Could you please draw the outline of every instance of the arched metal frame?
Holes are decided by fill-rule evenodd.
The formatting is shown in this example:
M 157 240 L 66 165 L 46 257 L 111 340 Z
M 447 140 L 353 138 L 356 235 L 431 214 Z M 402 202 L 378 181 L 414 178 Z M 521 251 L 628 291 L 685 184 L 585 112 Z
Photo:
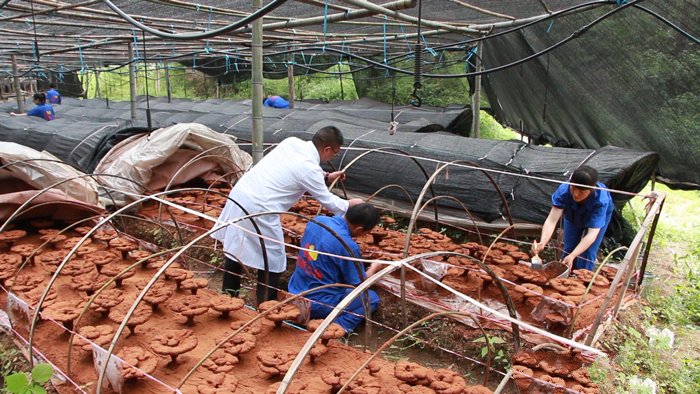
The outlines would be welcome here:
M 440 312 L 431 314 L 428 316 L 413 322 L 412 324 L 400 331 L 381 346 L 348 378 L 346 383 L 337 391 L 337 394 L 342 394 L 351 382 L 361 373 L 363 369 L 387 347 L 406 333 L 420 324 L 431 319 L 443 316 L 452 316 L 457 315 L 471 318 L 478 326 L 485 338 L 489 337 L 480 322 L 471 314 L 466 312 L 447 311 L 449 312 Z M 488 353 L 487 356 L 487 368 L 484 379 L 484 386 L 486 386 L 488 380 L 492 354 L 491 347 L 487 344 Z
M 582 304 L 585 304 L 585 300 L 591 289 L 597 276 L 598 276 L 601 270 L 605 265 L 617 252 L 628 248 L 625 246 L 620 246 L 612 251 L 608 253 L 608 254 L 600 265 L 596 268 L 590 281 L 584 293 L 581 297 L 580 301 L 576 307 L 576 311 L 565 335 L 567 338 L 571 338 L 573 333 L 575 323 L 580 312 Z
M 324 285 L 311 289 L 307 290 L 298 294 L 293 295 L 277 304 L 276 306 L 271 308 L 266 311 L 261 313 L 247 322 L 238 329 L 234 331 L 221 341 L 196 363 L 192 369 L 185 375 L 176 388 L 180 389 L 189 378 L 201 365 L 207 359 L 226 342 L 251 325 L 272 312 L 278 306 L 284 305 L 298 298 L 302 298 L 306 295 L 322 289 L 334 287 L 338 287 L 355 288 L 355 286 L 335 283 L 335 284 Z
M 184 252 L 202 239 L 225 227 L 243 220 L 251 219 L 259 216 L 284 214 L 289 212 L 265 212 L 263 213 L 256 213 L 233 219 L 229 221 L 217 224 L 211 229 L 195 238 L 186 245 L 183 245 L 156 273 L 137 297 L 130 308 L 126 313 L 124 319 L 118 328 L 107 352 L 107 359 L 113 354 L 116 344 L 130 317 L 147 292 L 168 267 L 180 257 Z M 144 200 L 156 198 L 169 192 L 160 192 L 131 203 L 109 216 L 106 220 L 110 220 L 114 216 Z M 106 362 L 102 367 L 98 375 L 98 385 L 96 394 L 100 394 L 102 390 L 102 386 L 107 366 Z M 38 314 L 34 314 L 30 334 L 30 348 L 32 342 Z M 42 305 L 48 292 L 48 288 L 54 283 L 57 273 L 51 280 L 38 305 Z M 57 269 L 61 270 L 71 256 L 77 249 L 79 245 L 75 247 Z M 84 236 L 83 240 L 93 234 L 94 228 Z M 319 329 L 321 332 L 325 330 L 325 327 Z M 322 222 L 317 224 L 323 226 Z
M 472 221 L 472 225 L 473 225 L 476 231 L 480 244 L 483 244 L 483 240 L 480 231 L 472 214 L 460 200 L 452 196 L 445 195 L 441 196 L 437 196 L 430 199 L 425 202 L 418 211 L 417 216 L 420 216 L 421 213 L 430 202 L 443 198 L 450 199 L 455 201 L 462 206 L 464 210 L 468 215 Z
M 404 246 L 403 256 L 407 258 L 410 244 L 410 237 L 413 232 L 419 213 L 422 209 L 420 205 L 424 198 L 428 188 L 430 188 L 434 198 L 434 192 L 432 192 L 432 185 L 439 174 L 451 165 L 462 163 L 472 164 L 471 162 L 460 160 L 450 162 L 446 163 L 434 171 L 434 172 L 428 179 L 420 193 L 413 210 L 406 233 L 407 234 Z M 401 304 L 403 312 L 404 325 L 407 325 L 405 284 L 406 278 L 406 271 L 405 266 L 402 266 L 401 271 Z M 497 185 L 494 182 L 494 185 L 503 199 L 503 203 L 507 205 L 504 198 Z M 512 218 L 510 218 L 511 225 L 509 228 L 513 227 Z M 436 205 L 436 222 L 437 220 L 437 202 Z M 480 170 L 486 174 L 485 170 Z M 493 182 L 492 178 L 488 178 Z M 496 276 L 496 280 L 500 283 Z
M 432 182 L 429 181 L 430 178 L 427 172 L 421 163 L 417 159 L 416 157 L 400 149 L 391 147 L 381 147 L 379 148 L 375 148 L 364 152 L 360 154 L 348 163 L 343 167 L 342 171 L 347 171 L 353 164 L 365 156 L 371 153 L 377 152 L 390 151 L 395 151 L 411 159 L 419 168 L 425 177 L 427 182 L 426 183 L 430 190 L 433 197 L 436 195 L 432 187 Z M 438 221 L 438 208 L 436 203 L 434 207 L 435 216 L 435 220 Z M 333 181 L 329 187 L 331 191 L 338 181 L 337 179 Z M 320 209 L 319 212 L 320 215 Z
M 411 206 L 415 204 L 412 198 L 408 192 L 405 188 L 397 184 L 389 184 L 391 185 L 386 185 L 383 187 L 379 189 L 369 196 L 366 201 L 368 203 L 382 191 L 387 189 L 391 187 L 395 187 L 401 189 L 406 195 L 410 202 Z
M 47 240 L 34 250 L 28 257 L 24 258 L 24 260 L 17 270 L 13 277 L 13 283 L 8 289 L 8 293 L 11 293 L 14 286 L 14 282 L 21 271 L 34 257 L 37 253 L 50 243 L 50 240 Z M 98 215 L 82 219 L 66 227 L 57 234 L 62 234 L 67 231 L 81 223 L 97 219 L 95 218 L 105 217 L 107 214 Z M 54 203 L 43 203 L 35 206 L 29 207 L 25 212 L 29 212 L 32 208 L 44 205 L 49 205 Z M 81 206 L 79 204 L 72 203 Z
M 362 293 L 363 289 L 373 285 L 383 277 L 399 268 L 399 265 L 403 266 L 424 259 L 441 255 L 455 256 L 459 257 L 470 258 L 471 257 L 460 253 L 442 251 L 444 252 L 436 252 L 424 253 L 404 258 L 404 259 L 389 265 L 369 278 L 344 298 L 331 312 L 312 335 L 300 351 L 283 379 L 277 394 L 284 394 L 293 379 L 308 353 L 318 340 L 323 332 L 350 303 Z M 507 290 L 492 270 L 484 265 L 483 269 L 492 277 L 495 283 L 500 283 L 500 288 L 507 300 L 506 302 L 510 301 L 512 310 L 514 312 Z M 513 331 L 516 352 L 520 347 L 520 339 L 518 330 L 515 327 Z M 512 319 L 517 320 L 517 315 L 511 314 Z M 483 265 L 480 261 L 476 260 L 479 264 Z M 512 323 L 514 327 L 518 326 L 514 323 Z

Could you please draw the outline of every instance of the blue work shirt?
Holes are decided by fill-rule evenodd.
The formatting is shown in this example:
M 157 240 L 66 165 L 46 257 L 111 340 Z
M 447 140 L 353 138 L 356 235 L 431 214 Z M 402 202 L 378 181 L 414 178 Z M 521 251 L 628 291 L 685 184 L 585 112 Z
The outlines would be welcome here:
M 46 92 L 46 98 L 48 103 L 60 105 L 61 103 L 61 97 L 59 93 L 54 89 L 50 89 L 50 90 Z
M 610 221 L 614 207 L 613 201 L 609 190 L 604 190 L 594 189 L 591 193 L 586 201 L 581 205 L 576 202 L 570 192 L 570 185 L 562 183 L 552 196 L 552 206 L 563 209 L 564 218 L 573 226 L 577 228 L 604 228 Z M 597 182 L 596 187 L 607 188 L 604 184 Z
M 289 109 L 289 104 L 286 100 L 279 96 L 274 96 L 265 100 L 263 104 L 265 106 L 284 109 Z
M 31 110 L 27 112 L 27 116 L 35 116 L 40 117 L 48 121 L 55 120 L 55 113 L 51 105 L 47 104 L 40 104 Z
M 356 268 L 355 262 L 302 250 L 299 254 L 294 272 L 289 281 L 288 288 L 291 293 L 296 294 L 319 286 L 337 283 L 357 286 L 362 281 Z M 338 239 L 324 228 L 309 221 L 300 245 L 305 248 L 343 256 L 351 256 Z M 360 258 L 361 254 L 358 244 L 352 239 L 346 219 L 339 215 L 332 217 L 320 216 L 315 219 L 332 229 L 345 241 L 356 256 Z M 337 296 L 342 299 L 346 288 L 328 288 L 310 293 L 307 297 L 316 300 L 329 296 Z M 366 276 L 364 268 L 361 264 L 362 276 L 363 280 Z

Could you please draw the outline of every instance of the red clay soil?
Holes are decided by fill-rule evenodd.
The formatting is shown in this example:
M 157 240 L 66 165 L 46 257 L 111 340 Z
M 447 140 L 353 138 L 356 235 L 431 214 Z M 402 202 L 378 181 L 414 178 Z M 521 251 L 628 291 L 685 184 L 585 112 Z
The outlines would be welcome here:
M 563 393 L 567 391 L 577 393 L 598 394 L 598 385 L 592 383 L 588 372 L 583 366 L 592 361 L 583 357 L 580 352 L 562 352 L 550 350 L 533 351 L 529 350 L 522 350 L 512 356 L 515 383 L 522 393 L 534 394 L 555 393 Z
M 549 280 L 556 277 L 558 273 L 551 271 L 533 271 L 517 262 L 529 260 L 529 253 L 517 245 L 499 241 L 489 253 L 485 261 L 504 280 L 520 319 L 558 334 L 564 334 L 575 317 L 574 332 L 579 332 L 591 325 L 598 313 L 610 283 L 616 272 L 611 266 L 605 268 L 595 282 L 581 307 L 575 306 L 581 303 L 581 292 L 564 287 L 554 288 Z M 503 302 L 503 297 L 498 287 L 490 283 L 491 279 L 472 261 L 463 258 L 451 257 L 447 258 L 437 257 L 433 261 L 444 262 L 450 265 L 446 276 L 442 279 L 443 283 L 475 299 Z M 489 246 L 472 242 L 457 244 L 445 235 L 427 228 L 420 228 L 411 238 L 408 256 L 433 251 L 453 251 L 469 255 L 482 260 Z M 401 259 L 405 240 L 405 233 L 377 227 L 371 234 L 357 240 L 365 258 L 391 261 Z M 175 193 L 167 198 L 201 212 L 204 208 L 204 201 L 213 206 L 223 206 L 227 199 L 215 197 L 212 193 L 193 191 Z M 308 220 L 292 215 L 282 215 L 281 219 L 285 232 L 285 242 L 299 245 Z M 437 293 L 423 288 L 423 282 L 419 274 L 409 271 L 406 278 L 420 291 L 418 295 L 438 303 L 454 296 L 442 288 Z M 320 205 L 315 199 L 302 199 L 289 210 L 311 217 L 318 215 Z M 192 220 L 191 214 L 171 209 L 176 220 L 206 228 L 211 228 L 211 221 L 207 224 L 200 220 Z M 522 287 L 523 283 L 541 286 L 545 301 L 536 311 L 543 297 L 536 295 Z M 157 216 L 157 203 L 146 203 L 141 213 Z M 582 278 L 586 282 L 572 277 L 570 285 L 579 290 L 588 284 L 590 278 Z M 383 217 L 384 227 L 388 227 L 395 219 Z M 296 255 L 297 249 L 287 247 L 289 254 Z M 227 194 L 228 188 L 212 189 Z M 327 214 L 324 208 L 320 213 Z
M 132 333 L 129 328 L 121 335 L 116 350 L 126 352 L 145 369 L 150 369 L 154 357 L 158 362 L 152 376 L 163 384 L 148 378 L 133 378 L 126 381 L 123 393 L 169 393 L 173 391 L 166 386 L 176 387 L 187 372 L 216 344 L 216 340 L 233 332 L 230 323 L 247 321 L 259 315 L 256 311 L 245 308 L 230 312 L 228 318 L 221 318 L 221 313 L 211 309 L 200 315 L 194 317 L 194 325 L 186 326 L 187 318 L 168 307 L 159 307 L 145 323 L 139 322 Z M 252 331 L 246 334 L 246 343 L 253 341 L 255 346 L 246 353 L 236 354 L 237 361 L 220 352 L 208 366 L 216 371 L 222 365 L 234 366 L 226 375 L 215 375 L 203 366 L 181 387 L 182 393 L 263 393 L 280 381 L 283 375 L 273 376 L 262 370 L 270 370 L 266 363 L 261 369 L 260 356 L 281 371 L 286 367 L 277 363 L 275 355 L 268 357 L 270 352 L 297 354 L 311 334 L 285 325 L 276 328 L 273 322 L 263 319 L 260 332 Z M 347 346 L 338 341 L 329 341 L 327 352 L 317 357 L 313 363 L 307 358 L 295 379 L 295 387 L 305 387 L 302 393 L 331 393 L 330 385 L 324 382 L 323 376 L 340 371 L 345 378 L 358 369 L 369 354 Z M 36 328 L 34 345 L 56 365 L 67 373 L 68 333 L 61 324 L 46 320 L 39 320 Z M 359 388 L 357 392 L 387 392 L 405 383 L 394 376 L 394 364 L 381 359 L 374 364 L 373 377 L 365 369 L 355 386 L 364 385 L 365 389 Z M 84 351 L 78 342 L 72 351 L 69 377 L 89 392 L 95 392 L 97 377 L 90 352 Z M 52 288 L 56 290 L 55 302 L 82 306 L 88 298 L 85 292 L 73 290 L 70 275 L 59 275 Z M 156 269 L 143 269 L 139 264 L 134 276 L 123 280 L 120 290 L 125 301 L 112 308 L 118 308 L 132 304 L 139 293 L 138 285 L 153 277 Z M 107 326 L 115 328 L 119 325 L 91 308 L 74 327 L 75 332 L 86 326 Z M 16 225 L 28 231 L 26 236 L 13 240 L 13 244 L 40 244 L 40 234 L 26 222 Z M 38 288 L 45 288 L 52 274 L 37 265 L 29 265 L 21 270 L 20 275 L 42 276 L 44 280 L 38 283 Z M 190 291 L 183 289 L 176 290 L 174 282 L 163 278 L 163 283 L 175 289 L 168 305 L 186 297 L 192 297 Z M 134 261 L 118 258 L 103 267 L 115 266 L 125 268 Z M 196 296 L 205 299 L 214 298 L 217 294 L 208 289 L 200 289 Z M 182 346 L 184 353 L 175 355 L 162 348 Z M 66 394 L 75 392 L 71 385 L 57 386 L 58 391 Z M 0 305 L 6 305 L 7 294 L 0 291 Z M 45 246 L 43 253 L 55 252 L 55 246 Z M 26 329 L 15 327 L 21 335 L 28 339 Z M 124 372 L 131 377 L 140 375 L 130 369 Z M 7 245 L 0 249 L 0 253 L 11 253 Z M 68 237 L 75 237 L 80 235 L 69 230 Z M 192 338 L 196 338 L 196 346 L 192 349 Z M 118 257 L 122 255 L 111 248 L 104 248 L 115 252 Z M 141 347 L 145 353 L 132 348 Z M 111 388 L 102 391 L 106 393 L 112 392 Z M 28 297 L 18 292 L 20 298 Z M 92 244 L 105 242 L 94 240 Z M 115 289 L 113 283 L 107 288 Z M 155 345 L 159 354 L 153 351 Z

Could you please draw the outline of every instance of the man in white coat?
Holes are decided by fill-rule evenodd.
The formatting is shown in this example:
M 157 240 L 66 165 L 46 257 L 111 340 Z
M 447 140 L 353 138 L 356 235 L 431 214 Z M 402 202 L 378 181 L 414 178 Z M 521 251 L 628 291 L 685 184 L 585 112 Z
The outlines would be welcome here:
M 320 162 L 330 160 L 338 154 L 343 143 L 343 135 L 337 127 L 328 126 L 319 130 L 310 141 L 303 141 L 295 137 L 285 139 L 239 180 L 229 194 L 229 198 L 241 205 L 248 214 L 272 211 L 277 212 L 288 211 L 307 191 L 334 215 L 344 215 L 349 207 L 364 202 L 360 199 L 344 200 L 330 193 L 325 183 L 345 179 L 345 174 L 341 171 L 326 173 L 321 169 Z M 264 240 L 269 270 L 269 282 L 265 281 L 265 267 L 260 239 L 250 220 L 243 220 L 212 233 L 212 237 L 222 242 L 226 256 L 223 283 L 223 292 L 236 295 L 240 287 L 241 264 L 258 270 L 257 303 L 276 298 L 281 273 L 287 268 L 282 226 L 278 215 L 265 215 L 254 218 L 263 236 L 277 241 Z M 219 218 L 220 221 L 227 221 L 247 215 L 237 204 L 228 200 Z

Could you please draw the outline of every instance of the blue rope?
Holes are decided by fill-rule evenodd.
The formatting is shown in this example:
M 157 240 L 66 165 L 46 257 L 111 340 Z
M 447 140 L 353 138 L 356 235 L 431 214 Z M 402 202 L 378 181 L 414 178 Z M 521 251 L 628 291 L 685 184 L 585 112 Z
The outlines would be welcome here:
M 554 22 L 554 21 L 553 19 L 550 23 L 550 24 L 547 30 L 547 33 L 549 33 L 553 26 Z
M 627 3 L 627 0 L 618 0 L 616 1 L 618 6 L 619 6 L 623 5 Z
M 400 25 L 401 30 L 408 48 L 408 50 L 411 54 L 413 51 L 413 50 L 410 45 L 410 43 L 409 43 L 404 30 L 403 25 Z M 410 55 L 409 58 L 413 56 L 414 55 Z
M 230 67 L 230 59 L 229 55 L 226 55 L 225 58 L 225 66 L 226 68 L 225 75 L 228 74 Z
M 84 70 L 85 68 L 84 63 L 84 59 L 82 51 L 81 43 L 81 39 L 79 37 L 78 44 L 79 54 L 81 66 L 81 74 L 84 74 Z
M 326 41 L 327 26 L 328 6 L 329 1 L 327 0 L 326 0 L 324 10 L 324 22 L 323 26 L 324 42 Z M 325 51 L 325 46 L 324 48 L 324 53 Z
M 136 57 L 135 59 L 140 59 L 140 56 L 138 50 L 138 46 L 137 37 L 134 29 L 131 29 L 131 30 L 133 37 L 134 45 L 134 49 Z M 134 60 L 133 58 L 132 60 Z

